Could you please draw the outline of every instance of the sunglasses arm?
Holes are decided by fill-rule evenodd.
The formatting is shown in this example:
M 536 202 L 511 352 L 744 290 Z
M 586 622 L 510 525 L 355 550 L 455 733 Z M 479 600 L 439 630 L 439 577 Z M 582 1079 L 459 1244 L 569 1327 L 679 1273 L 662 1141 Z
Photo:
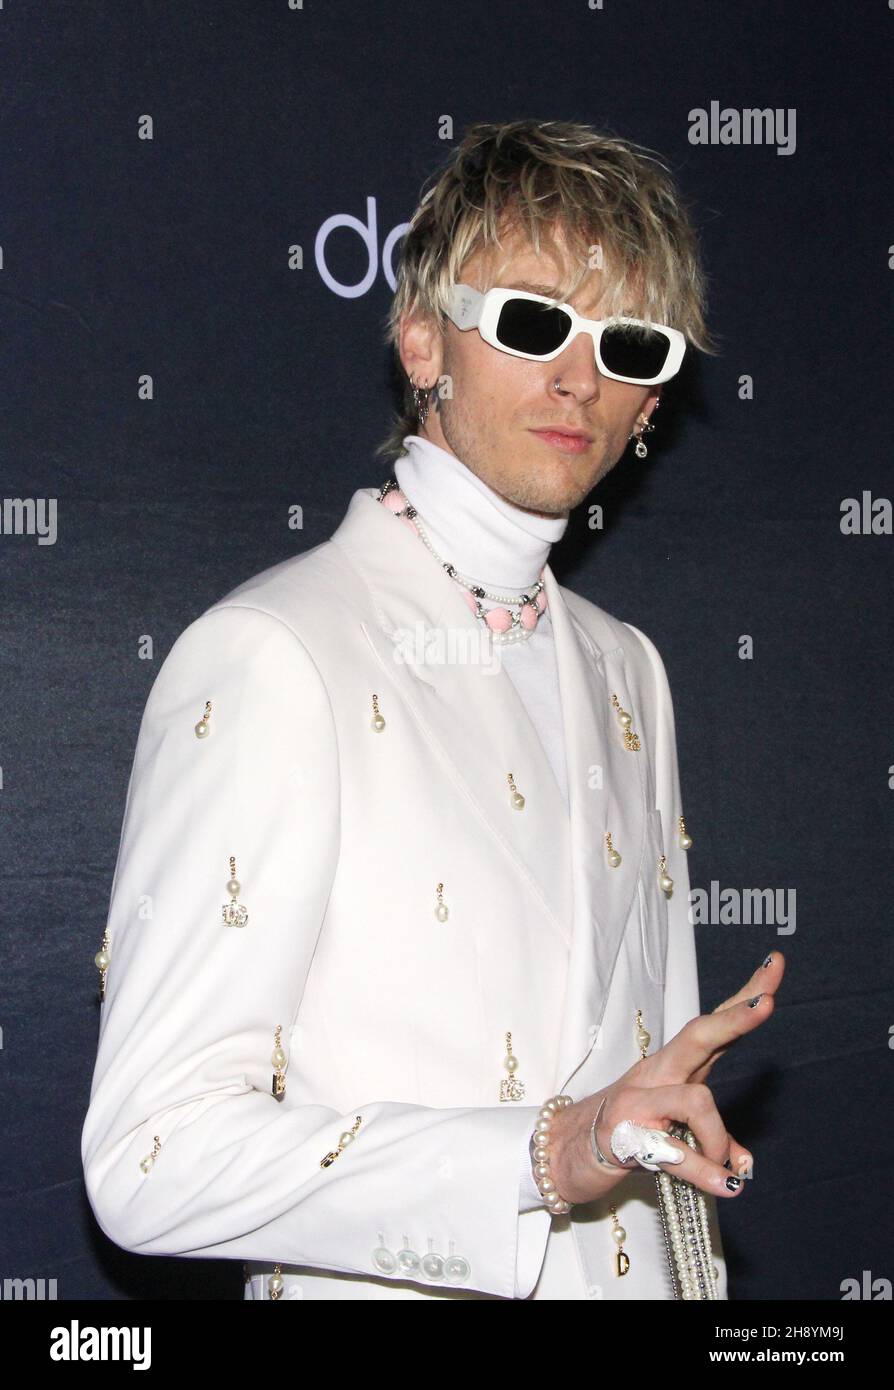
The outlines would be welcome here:
M 485 295 L 473 287 L 463 284 L 455 284 L 452 290 L 449 316 L 454 324 L 463 331 L 477 327 L 480 321 Z

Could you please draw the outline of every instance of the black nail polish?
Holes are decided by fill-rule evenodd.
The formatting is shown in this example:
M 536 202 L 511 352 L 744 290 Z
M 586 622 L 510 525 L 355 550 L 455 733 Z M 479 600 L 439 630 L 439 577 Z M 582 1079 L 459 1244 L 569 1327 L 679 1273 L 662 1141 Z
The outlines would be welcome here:
M 769 953 L 762 963 L 763 967 L 768 967 L 772 960 L 772 953 Z
M 764 995 L 762 993 L 748 1000 L 748 1007 L 752 1008 L 756 1007 Z
M 742 1185 L 739 1179 L 735 1177 L 726 1178 L 726 1186 L 729 1190 L 734 1191 L 738 1189 Z

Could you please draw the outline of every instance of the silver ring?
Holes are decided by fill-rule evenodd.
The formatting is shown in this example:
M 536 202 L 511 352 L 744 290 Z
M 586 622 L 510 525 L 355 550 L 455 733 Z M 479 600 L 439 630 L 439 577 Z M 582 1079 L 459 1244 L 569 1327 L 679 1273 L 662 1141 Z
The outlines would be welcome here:
M 620 1165 L 611 1163 L 601 1151 L 596 1138 L 596 1128 L 606 1101 L 605 1095 L 590 1127 L 591 1148 L 598 1163 L 601 1167 L 614 1171 L 632 1171 L 623 1160 L 633 1158 L 640 1167 L 652 1172 L 661 1172 L 663 1163 L 675 1165 L 683 1161 L 685 1154 L 671 1142 L 672 1136 L 666 1131 L 638 1125 L 629 1120 L 621 1121 L 613 1130 L 610 1142 L 610 1149 L 615 1158 L 622 1160 Z
M 607 1094 L 602 1101 L 591 1124 L 589 1133 L 591 1149 L 599 1166 L 612 1171 L 622 1171 L 627 1172 L 633 1171 L 626 1166 L 620 1166 L 609 1161 L 601 1151 L 596 1136 L 596 1129 L 607 1099 Z

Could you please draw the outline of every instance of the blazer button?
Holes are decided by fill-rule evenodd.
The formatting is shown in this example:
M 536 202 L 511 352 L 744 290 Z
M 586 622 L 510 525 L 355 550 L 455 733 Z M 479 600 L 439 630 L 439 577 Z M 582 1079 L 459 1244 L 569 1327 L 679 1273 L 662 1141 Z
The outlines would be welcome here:
M 395 1255 L 387 1247 L 381 1246 L 373 1250 L 372 1255 L 372 1262 L 375 1268 L 383 1274 L 390 1275 L 394 1273 L 397 1268 L 397 1261 Z
M 418 1254 L 409 1247 L 409 1242 L 405 1235 L 403 1248 L 397 1252 L 396 1260 L 402 1272 L 410 1277 L 417 1274 L 420 1268 L 420 1258 Z
M 464 1281 L 468 1278 L 471 1271 L 469 1262 L 463 1257 L 454 1255 L 447 1258 L 444 1264 L 444 1277 L 446 1281 L 453 1283 L 459 1283 Z

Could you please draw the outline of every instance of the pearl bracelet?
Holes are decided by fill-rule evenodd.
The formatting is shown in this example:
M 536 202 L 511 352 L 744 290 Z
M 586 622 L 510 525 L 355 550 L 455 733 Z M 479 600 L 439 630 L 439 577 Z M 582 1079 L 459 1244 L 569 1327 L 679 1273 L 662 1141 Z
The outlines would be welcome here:
M 554 1215 L 564 1214 L 570 1211 L 572 1204 L 563 1199 L 558 1192 L 554 1181 L 550 1175 L 549 1158 L 549 1132 L 553 1118 L 561 1107 L 574 1103 L 573 1098 L 567 1095 L 556 1095 L 546 1100 L 538 1113 L 538 1118 L 529 1145 L 531 1155 L 534 1180 L 548 1210 Z

